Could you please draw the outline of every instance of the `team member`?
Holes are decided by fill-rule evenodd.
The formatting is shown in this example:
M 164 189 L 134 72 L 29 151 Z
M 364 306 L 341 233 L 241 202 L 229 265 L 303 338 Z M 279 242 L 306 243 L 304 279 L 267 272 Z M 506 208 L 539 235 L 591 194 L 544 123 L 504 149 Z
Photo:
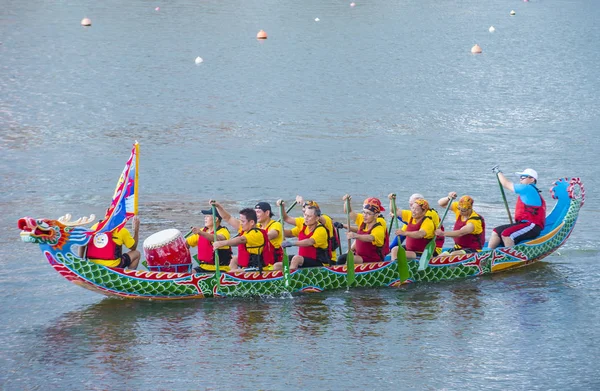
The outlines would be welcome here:
M 405 245 L 406 255 L 407 259 L 415 259 L 421 255 L 427 245 L 435 235 L 435 225 L 431 216 L 427 215 L 427 211 L 430 209 L 427 201 L 423 199 L 416 199 L 411 208 L 411 217 L 408 223 L 401 228 L 397 234 L 401 234 L 406 236 Z M 391 252 L 391 260 L 397 259 L 398 247 L 394 247 Z M 440 249 L 436 247 L 436 253 L 439 254 Z
M 186 240 L 188 247 L 198 247 L 198 261 L 201 265 L 193 269 L 198 272 L 210 272 L 214 271 L 215 259 L 215 255 L 212 243 L 214 242 L 215 230 L 217 234 L 217 240 L 226 240 L 230 239 L 230 233 L 226 227 L 221 226 L 222 217 L 216 211 L 216 221 L 213 221 L 212 209 L 200 211 L 204 216 L 204 228 L 192 227 L 192 234 Z M 219 265 L 224 266 L 229 266 L 232 256 L 232 251 L 230 246 L 226 246 L 218 249 Z
M 233 256 L 229 265 L 230 272 L 240 271 L 242 269 L 251 267 L 256 268 L 262 271 L 263 266 L 266 266 L 263 256 L 263 252 L 268 241 L 266 233 L 256 227 L 257 217 L 255 209 L 245 208 L 239 211 L 239 219 L 234 218 L 223 208 L 221 204 L 215 201 L 211 201 L 216 207 L 223 220 L 239 231 L 236 237 L 226 240 L 221 240 L 213 242 L 213 248 L 218 249 L 230 246 L 237 246 L 238 250 L 237 256 Z
M 493 249 L 501 245 L 509 247 L 528 239 L 532 239 L 539 236 L 545 225 L 546 211 L 546 204 L 541 195 L 541 191 L 536 186 L 538 178 L 538 173 L 529 167 L 522 172 L 515 173 L 519 176 L 520 184 L 514 184 L 505 177 L 504 174 L 495 167 L 495 170 L 502 186 L 518 195 L 515 210 L 515 223 L 503 225 L 494 228 L 492 235 L 489 241 L 489 247 Z
M 473 198 L 467 195 L 460 197 L 459 202 L 452 202 L 451 206 L 451 210 L 455 213 L 456 219 L 453 230 L 449 231 L 444 231 L 440 229 L 436 229 L 435 234 L 439 236 L 450 237 L 454 239 L 455 244 L 450 254 L 453 255 L 471 253 L 481 251 L 485 241 L 485 228 L 483 218 L 473 210 Z M 447 207 L 448 203 L 457 197 L 457 192 L 450 192 L 447 197 L 441 198 L 437 203 L 442 207 Z
M 317 208 L 313 206 L 307 206 L 304 211 L 304 221 L 301 227 L 296 226 L 291 230 L 285 230 L 286 237 L 298 237 L 297 242 L 283 241 L 282 247 L 288 247 L 295 246 L 299 247 L 298 255 L 294 255 L 290 263 L 290 270 L 294 270 L 298 268 L 323 266 L 330 262 L 329 246 L 327 229 L 319 222 L 319 216 Z M 274 270 L 282 270 L 283 266 L 280 261 L 274 265 Z
M 354 246 L 354 260 L 355 264 L 360 264 L 364 262 L 378 262 L 383 261 L 385 256 L 389 253 L 388 239 L 385 220 L 381 214 L 384 210 L 379 199 L 370 196 L 363 203 L 363 208 L 362 213 L 353 212 L 348 201 L 350 219 L 354 218 L 357 227 L 348 227 L 342 223 L 337 225 L 348 229 L 347 237 L 351 239 L 355 239 Z M 338 260 L 338 264 L 345 264 L 347 256 L 347 254 L 343 254 Z M 349 200 L 352 198 L 348 195 L 344 195 L 343 200 Z M 346 209 L 346 203 L 343 208 Z
M 274 253 L 274 262 L 281 262 L 283 254 L 283 249 L 280 247 L 283 240 L 282 236 L 283 228 L 280 222 L 272 219 L 273 215 L 270 204 L 266 202 L 258 202 L 254 208 L 258 219 L 256 227 L 267 231 L 267 236 L 273 247 Z
M 397 218 L 406 225 L 412 219 L 412 206 L 415 200 L 420 199 L 425 199 L 424 196 L 418 193 L 414 193 L 409 199 L 409 209 L 397 210 Z M 436 229 L 440 227 L 440 217 L 437 211 L 433 208 L 429 208 L 426 213 L 432 220 Z M 391 250 L 399 244 L 398 237 L 403 238 L 401 229 L 395 230 L 396 237 L 390 245 Z M 436 247 L 440 251 L 444 244 L 445 238 L 444 236 L 438 235 L 436 238 Z M 388 198 L 390 201 L 390 209 L 392 208 L 392 204 L 395 203 L 395 194 L 388 194 Z M 443 226 L 441 226 L 441 230 L 444 230 Z
M 139 229 L 140 221 L 138 216 L 132 217 L 132 224 L 134 233 L 132 237 L 130 233 L 125 227 L 111 232 L 105 232 L 94 235 L 86 247 L 86 255 L 91 262 L 110 267 L 116 267 L 133 269 L 137 268 L 141 255 L 137 249 L 139 234 Z M 122 254 L 122 247 L 123 245 L 131 251 Z M 92 230 L 96 228 L 98 224 L 94 224 Z
M 311 206 L 316 207 L 319 221 L 328 231 L 329 249 L 331 253 L 331 259 L 332 263 L 335 263 L 336 256 L 335 255 L 335 251 L 339 246 L 339 238 L 336 231 L 334 229 L 333 222 L 330 216 L 323 214 L 317 202 L 312 200 L 304 200 L 302 196 L 298 195 L 296 197 L 296 203 L 302 206 L 302 212 L 305 212 L 306 207 Z M 284 221 L 297 227 L 301 227 L 304 223 L 304 217 L 299 217 L 295 218 L 288 215 L 284 208 L 283 217 Z M 277 205 L 285 205 L 283 200 L 278 200 Z

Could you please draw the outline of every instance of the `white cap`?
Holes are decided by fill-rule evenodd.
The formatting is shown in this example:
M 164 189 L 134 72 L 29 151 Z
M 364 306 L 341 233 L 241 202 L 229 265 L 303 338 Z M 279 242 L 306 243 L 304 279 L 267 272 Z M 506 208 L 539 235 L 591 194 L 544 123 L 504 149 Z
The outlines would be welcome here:
M 536 171 L 530 168 L 528 168 L 520 172 L 516 172 L 516 175 L 520 176 L 524 175 L 532 177 L 537 181 L 538 179 L 538 175 Z
M 409 203 L 413 203 L 415 200 L 420 199 L 424 199 L 424 197 L 423 195 L 419 193 L 414 193 L 416 194 L 411 195 L 409 199 Z

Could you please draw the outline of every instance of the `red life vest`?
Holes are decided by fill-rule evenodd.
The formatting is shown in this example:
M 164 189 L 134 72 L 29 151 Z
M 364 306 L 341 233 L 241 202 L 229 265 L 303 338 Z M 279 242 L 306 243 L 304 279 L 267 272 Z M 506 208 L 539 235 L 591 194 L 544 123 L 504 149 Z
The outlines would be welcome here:
M 383 261 L 385 256 L 389 251 L 389 238 L 386 232 L 384 236 L 384 243 L 382 247 L 378 247 L 372 244 L 372 242 L 365 242 L 357 239 L 355 242 L 356 254 L 363 258 L 364 262 L 378 262 Z M 359 228 L 357 233 L 360 235 L 370 235 L 373 229 L 378 226 L 382 226 L 380 222 L 377 222 L 369 231 L 365 231 L 366 225 L 364 221 Z
M 454 226 L 454 230 L 459 230 L 467 224 L 468 220 L 481 220 L 482 228 L 482 232 L 479 234 L 475 234 L 471 233 L 463 236 L 454 238 L 455 244 L 459 245 L 461 248 L 466 249 L 481 250 L 485 241 L 485 219 L 479 215 L 475 217 L 471 217 L 464 222 L 459 216 L 456 221 Z
M 212 246 L 212 242 L 199 234 L 197 249 L 198 249 L 198 260 L 204 263 L 210 264 L 214 264 L 215 257 L 214 254 L 214 250 Z M 208 232 L 208 227 L 205 227 L 201 230 L 204 232 Z M 224 251 L 231 253 L 231 248 Z M 218 227 L 217 232 L 220 228 L 222 227 Z M 214 230 L 212 233 L 214 234 Z
M 515 221 L 520 222 L 525 221 L 536 224 L 543 229 L 545 225 L 546 213 L 546 205 L 545 201 L 540 194 L 541 206 L 537 206 L 527 205 L 522 202 L 520 195 L 517 199 L 515 210 Z M 538 189 L 538 193 L 542 193 L 539 191 Z
M 270 260 L 272 258 L 274 262 L 268 263 L 264 264 L 273 264 L 277 262 L 281 262 L 283 258 L 283 248 L 279 247 L 280 248 L 275 248 L 268 238 L 268 232 L 271 225 L 277 221 L 272 220 L 268 226 L 263 231 L 267 234 L 266 239 L 269 243 L 269 244 L 263 253 L 263 258 Z M 272 252 L 272 255 L 267 254 Z M 264 252 L 267 251 L 267 253 Z
M 422 239 L 417 239 L 406 236 L 405 244 L 406 250 L 410 251 L 419 252 L 423 252 L 426 246 L 430 241 L 432 239 L 420 238 Z M 406 231 L 409 232 L 414 232 L 419 231 L 423 222 L 427 219 L 431 219 L 431 216 L 424 216 L 422 220 L 418 223 L 414 224 L 413 221 L 415 221 L 413 217 L 408 223 Z
M 275 255 L 275 251 L 274 247 L 269 240 L 267 235 L 267 231 L 255 227 L 250 230 L 255 230 L 260 231 L 263 236 L 263 244 L 257 246 L 247 247 L 245 243 L 240 244 L 236 247 L 238 247 L 238 265 L 242 267 L 248 267 L 251 255 L 246 249 L 253 248 L 259 248 L 259 256 L 261 260 L 263 265 L 271 265 L 274 263 Z M 240 236 L 246 232 L 242 231 L 239 235 Z
M 87 246 L 87 253 L 86 251 L 87 258 L 105 260 L 109 260 L 120 259 L 122 255 L 122 247 L 116 244 L 113 238 L 112 230 L 111 232 L 102 232 L 94 234 L 91 238 Z
M 323 263 L 327 263 L 330 261 L 329 240 L 328 241 L 328 247 L 324 249 L 313 247 L 315 246 L 299 247 L 298 255 L 305 257 L 314 259 Z M 317 224 L 314 230 L 308 234 L 304 233 L 307 227 L 304 223 L 298 235 L 298 240 L 302 240 L 311 238 L 317 229 L 320 227 L 328 231 L 322 224 Z M 327 231 L 327 236 L 329 239 L 329 234 Z

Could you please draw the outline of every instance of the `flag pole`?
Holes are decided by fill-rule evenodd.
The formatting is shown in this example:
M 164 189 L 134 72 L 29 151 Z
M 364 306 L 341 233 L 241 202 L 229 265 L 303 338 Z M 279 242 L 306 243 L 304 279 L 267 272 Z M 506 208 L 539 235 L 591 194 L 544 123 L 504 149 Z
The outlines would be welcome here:
M 134 215 L 138 216 L 138 197 L 139 189 L 138 185 L 139 177 L 139 144 L 137 140 L 136 140 L 134 145 L 135 147 L 135 169 L 134 190 L 135 190 L 134 195 Z

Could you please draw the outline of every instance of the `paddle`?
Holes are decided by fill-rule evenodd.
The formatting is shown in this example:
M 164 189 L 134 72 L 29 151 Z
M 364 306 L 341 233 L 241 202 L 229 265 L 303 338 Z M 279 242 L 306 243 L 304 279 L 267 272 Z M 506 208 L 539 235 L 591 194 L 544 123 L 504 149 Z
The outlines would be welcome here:
M 296 204 L 297 206 L 297 201 L 294 201 L 291 205 L 286 211 L 286 213 L 289 213 L 295 206 Z
M 497 165 L 492 168 L 493 173 L 495 170 L 497 179 L 501 192 L 501 193 L 507 213 L 509 218 L 510 224 L 513 224 L 512 216 L 509 208 L 505 194 L 504 187 L 503 187 L 499 177 L 499 173 L 500 173 L 499 169 L 499 165 Z
M 220 265 L 219 258 L 218 249 L 214 249 L 215 275 L 217 287 L 217 292 L 219 291 L 220 287 Z M 213 203 L 212 206 L 213 227 L 214 235 L 214 242 L 218 241 L 217 240 L 217 226 L 216 211 L 216 207 Z
M 406 256 L 406 252 L 399 239 L 398 242 L 397 263 L 400 279 L 400 281 L 403 282 L 407 280 L 410 276 L 410 272 Z M 393 196 L 392 209 L 393 219 L 396 229 L 398 229 L 398 225 L 397 210 L 395 199 L 395 193 Z M 391 233 L 391 227 L 390 230 Z
M 354 254 L 351 248 L 351 240 L 352 239 L 348 238 L 348 249 L 346 261 L 347 273 L 347 287 L 350 288 L 355 281 L 354 260 Z M 346 200 L 346 208 L 347 220 L 348 232 L 350 232 L 350 202 L 348 197 Z
M 282 247 L 283 253 L 282 259 L 283 267 L 284 287 L 288 288 L 290 284 L 290 275 L 289 260 L 286 249 L 285 247 Z M 283 204 L 280 204 L 280 221 L 282 228 L 281 237 L 282 235 L 282 241 L 284 236 L 283 229 L 284 224 L 283 217 L 283 212 L 284 208 Z M 288 213 L 291 209 L 296 203 L 295 201 L 294 204 L 288 209 Z
M 435 235 L 426 246 L 419 261 L 419 271 L 424 270 L 427 266 L 435 251 L 436 243 L 436 237 Z M 446 216 L 453 202 L 449 200 L 448 205 L 442 218 L 440 222 L 439 227 L 441 227 Z

